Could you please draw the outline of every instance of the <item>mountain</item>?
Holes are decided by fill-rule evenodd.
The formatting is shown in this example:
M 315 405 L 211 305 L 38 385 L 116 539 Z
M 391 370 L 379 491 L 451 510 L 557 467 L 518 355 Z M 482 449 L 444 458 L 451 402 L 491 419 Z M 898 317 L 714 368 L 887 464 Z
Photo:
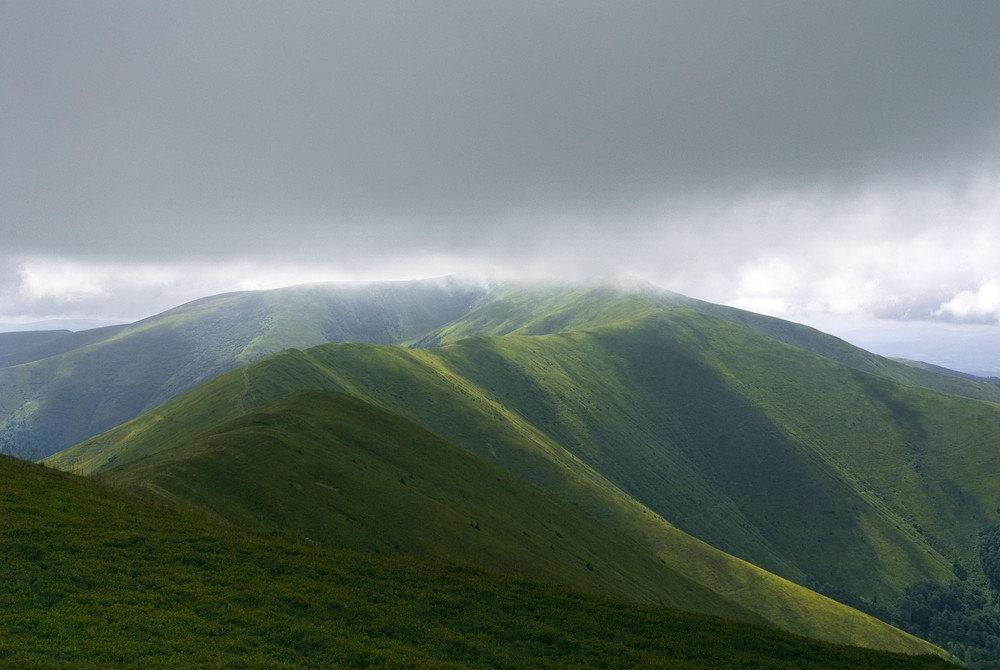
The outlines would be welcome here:
M 351 396 L 332 392 L 298 391 L 211 430 L 185 445 L 145 458 L 110 478 L 117 488 L 156 493 L 160 501 L 195 506 L 230 524 L 297 531 L 317 544 L 445 562 L 470 563 L 499 572 L 517 571 L 522 576 L 569 584 L 588 591 L 762 623 L 766 621 L 673 570 L 630 538 L 597 523 L 575 506 L 558 499 L 404 419 Z
M 489 287 L 451 279 L 355 285 L 322 284 L 219 295 L 199 300 L 131 325 L 55 335 L 36 333 L 26 339 L 17 334 L 0 334 L 0 434 L 45 457 L 120 424 L 217 375 L 264 356 L 291 348 L 302 349 L 321 344 L 354 341 L 427 347 L 477 335 L 536 335 L 588 329 L 683 307 L 748 327 L 778 340 L 868 372 L 902 383 L 1000 403 L 1000 386 L 915 368 L 877 356 L 805 326 L 691 299 L 647 285 L 627 287 L 589 287 L 502 285 Z
M 464 313 L 476 291 L 453 280 L 356 285 L 310 285 L 267 291 L 226 294 L 198 300 L 134 324 L 56 335 L 33 333 L 30 340 L 17 333 L 0 336 L 0 358 L 9 364 L 0 369 L 0 433 L 45 456 L 120 424 L 221 373 L 268 354 L 288 348 L 352 340 L 384 343 L 405 341 Z
M 0 368 L 5 368 L 46 358 L 64 353 L 110 337 L 123 328 L 122 326 L 109 326 L 77 332 L 66 330 L 49 330 L 10 332 L 0 333 Z
M 929 370 L 933 372 L 956 376 L 969 380 L 980 382 L 985 382 L 995 384 L 1000 384 L 1000 377 L 994 376 L 985 376 L 962 372 L 953 370 L 929 363 L 902 358 L 894 357 L 889 360 L 897 361 L 909 366 Z
M 294 531 L 322 543 L 438 561 L 467 560 L 484 567 L 639 601 L 665 603 L 771 625 L 831 641 L 902 650 L 898 632 L 807 590 L 815 588 L 883 616 L 931 632 L 913 599 L 963 579 L 975 595 L 992 579 L 982 542 L 1000 522 L 995 502 L 1000 482 L 993 446 L 1000 430 L 999 386 L 889 361 L 808 327 L 703 302 L 650 287 L 468 286 L 420 283 L 378 288 L 383 299 L 372 329 L 365 295 L 349 311 L 340 292 L 331 309 L 331 287 L 302 287 L 283 293 L 244 294 L 183 307 L 172 318 L 212 331 L 213 315 L 265 301 L 248 323 L 267 326 L 231 358 L 255 361 L 217 376 L 126 423 L 48 458 L 48 464 L 101 478 L 162 503 L 193 506 L 224 522 Z M 934 629 L 935 639 L 965 655 L 966 644 L 985 651 L 993 641 L 966 641 Z M 559 542 L 544 543 L 561 519 L 574 519 Z M 257 358 L 304 332 L 292 349 Z M 308 347 L 311 339 L 363 339 L 369 339 Z M 332 313 L 351 315 L 331 337 Z M 427 300 L 399 301 L 400 287 Z M 59 356 L 7 368 L 21 372 Z M 413 444 L 421 444 L 432 458 L 412 453 Z M 88 360 L 76 349 L 62 360 Z M 469 490 L 490 493 L 470 502 Z M 385 507 L 372 514 L 373 499 Z
M 114 469 L 199 436 L 207 428 L 300 389 L 336 390 L 378 405 L 569 500 L 577 493 L 549 477 L 551 466 L 579 471 L 603 487 L 605 481 L 680 528 L 710 544 L 804 585 L 831 585 L 868 599 L 894 599 L 914 581 L 948 579 L 956 562 L 973 566 L 978 562 L 975 536 L 981 529 L 999 520 L 993 497 L 1000 481 L 991 446 L 1000 434 L 1000 406 L 900 385 L 784 344 L 748 328 L 678 308 L 612 326 L 555 335 L 469 338 L 444 347 L 424 349 L 346 343 L 281 354 L 231 373 L 136 420 L 53 457 L 49 462 L 84 474 Z
M 339 393 L 299 391 L 232 420 L 172 448 L 159 449 L 100 477 L 114 485 L 168 504 L 193 505 L 228 523 L 294 530 L 326 545 L 446 561 L 462 560 L 507 573 L 543 578 L 582 589 L 755 622 L 762 621 L 821 639 L 910 652 L 922 650 L 914 640 L 866 616 L 731 557 L 689 537 L 591 473 L 582 475 L 535 457 L 535 466 L 545 468 L 575 504 L 556 500 L 506 472 L 413 426 L 410 422 Z M 209 383 L 168 404 L 158 422 L 169 426 L 182 420 L 171 408 L 215 415 L 220 408 L 210 398 L 232 398 L 227 389 Z M 659 546 L 656 552 L 585 514 L 591 508 L 641 531 Z M 278 370 L 266 370 L 271 359 L 263 360 L 260 385 L 281 384 Z
M 291 534 L 221 527 L 194 516 L 146 503 L 92 481 L 0 456 L 0 545 L 4 558 L 0 623 L 0 664 L 11 667 L 52 668 L 79 667 L 163 668 L 184 667 L 576 667 L 692 668 L 721 667 L 913 669 L 955 667 L 935 655 L 913 656 L 828 644 L 763 627 L 660 607 L 598 597 L 536 581 L 519 580 L 465 567 L 387 558 L 314 546 Z
M 893 602 L 913 583 L 948 580 L 956 559 L 973 566 L 976 533 L 994 517 L 989 490 L 950 496 L 954 474 L 977 465 L 955 456 L 983 453 L 984 427 L 1000 426 L 1000 406 L 901 386 L 761 335 L 757 331 L 686 309 L 672 309 L 605 327 L 553 335 L 478 337 L 431 349 L 349 343 L 281 353 L 224 375 L 119 428 L 50 458 L 50 464 L 87 474 L 101 472 L 119 485 L 169 502 L 193 503 L 233 523 L 246 523 L 258 508 L 233 492 L 280 490 L 289 494 L 294 477 L 277 477 L 279 466 L 259 457 L 232 456 L 250 444 L 290 444 L 317 431 L 315 421 L 282 441 L 272 435 L 249 437 L 258 412 L 302 389 L 335 391 L 383 408 L 575 505 L 598 521 L 628 536 L 676 571 L 782 627 L 815 636 L 839 635 L 840 625 L 821 619 L 805 592 L 691 539 L 679 530 L 803 585 L 830 585 L 860 598 Z M 386 546 L 414 541 L 387 531 Z M 307 527 L 271 520 L 270 525 L 313 533 Z M 263 472 L 251 478 L 244 463 L 258 463 Z M 220 472 L 242 483 L 219 486 Z M 315 455 L 301 467 L 314 471 Z

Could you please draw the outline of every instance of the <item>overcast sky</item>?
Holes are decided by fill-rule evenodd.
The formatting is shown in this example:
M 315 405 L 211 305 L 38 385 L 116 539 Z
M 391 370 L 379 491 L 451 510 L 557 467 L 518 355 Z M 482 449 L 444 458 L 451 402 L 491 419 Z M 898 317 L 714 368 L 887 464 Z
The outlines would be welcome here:
M 1000 313 L 1000 2 L 989 0 L 566 2 L 559 1 L 445 2 L 0 0 L 0 322 L 67 317 L 135 319 L 209 293 L 323 280 L 416 278 L 454 273 L 608 279 L 634 275 L 688 295 L 800 320 L 820 316 L 996 324 Z

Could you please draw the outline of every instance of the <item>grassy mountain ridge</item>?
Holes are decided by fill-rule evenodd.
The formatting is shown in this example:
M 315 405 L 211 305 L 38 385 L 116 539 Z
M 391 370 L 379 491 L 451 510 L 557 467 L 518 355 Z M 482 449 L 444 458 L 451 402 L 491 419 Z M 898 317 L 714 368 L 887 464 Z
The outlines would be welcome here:
M 657 557 L 623 535 L 596 523 L 576 507 L 542 492 L 503 470 L 441 440 L 412 423 L 355 398 L 334 392 L 299 391 L 216 428 L 181 446 L 159 452 L 109 476 L 114 485 L 161 500 L 196 506 L 231 524 L 297 531 L 324 545 L 478 566 L 571 585 L 584 590 L 760 623 L 764 620 L 668 568 Z
M 935 655 L 916 657 L 828 644 L 772 630 L 674 610 L 596 598 L 542 583 L 504 578 L 474 570 L 316 548 L 291 535 L 227 528 L 147 504 L 92 481 L 0 456 L 0 516 L 0 549 L 5 557 L 0 610 L 0 663 L 14 667 L 51 668 L 80 667 L 364 667 L 606 667 L 939 668 L 954 667 Z
M 795 347 L 830 359 L 861 371 L 879 376 L 898 383 L 970 398 L 1000 403 L 1000 385 L 981 378 L 972 379 L 950 370 L 937 370 L 913 365 L 874 354 L 811 327 L 726 306 L 706 302 L 651 287 L 649 291 L 667 304 L 692 309 L 700 313 L 750 328 L 772 338 Z
M 93 343 L 109 339 L 129 326 L 123 325 L 109 325 L 78 331 L 58 330 L 9 332 L 0 333 L 0 368 L 29 363 L 83 348 Z
M 688 297 L 648 284 L 640 283 L 632 286 L 502 285 L 493 288 L 474 302 L 468 313 L 415 341 L 415 346 L 438 346 L 474 336 L 537 335 L 584 330 L 633 321 L 653 314 L 679 309 L 688 309 L 751 329 L 776 340 L 849 366 L 899 383 L 966 397 L 1000 403 L 1000 385 L 981 379 L 972 379 L 950 371 L 916 366 L 876 355 L 809 326 Z
M 412 350 L 351 344 L 287 354 L 260 364 L 273 367 L 273 374 L 260 375 L 254 366 L 226 378 L 229 415 L 298 388 L 323 388 L 347 392 L 382 406 L 545 487 L 554 487 L 536 454 L 585 474 L 601 488 L 604 477 L 652 510 L 712 544 L 802 583 L 830 582 L 867 598 L 890 598 L 914 581 L 947 579 L 955 559 L 974 565 L 973 536 L 992 519 L 990 501 L 996 484 L 981 472 L 997 407 L 899 387 L 704 315 L 676 310 L 632 325 L 542 337 L 473 338 L 441 349 Z M 124 435 L 143 432 L 135 423 L 60 456 L 56 462 L 88 472 L 104 467 Z M 940 473 L 974 470 L 982 491 L 969 491 L 949 473 L 920 478 L 918 470 L 904 471 L 918 447 Z M 172 427 L 154 415 L 143 420 L 158 427 L 148 445 L 170 445 Z M 909 401 L 928 403 L 922 427 L 905 420 Z M 290 358 L 312 360 L 316 365 L 283 365 Z M 762 493 L 762 482 L 792 501 Z M 128 449 L 139 449 L 144 442 L 129 438 Z M 132 457 L 118 449 L 117 466 Z
M 473 303 L 467 313 L 412 343 L 419 347 L 439 346 L 475 336 L 541 335 L 590 329 L 615 323 L 632 321 L 638 318 L 662 311 L 665 306 L 663 300 L 651 300 L 643 293 L 621 287 L 606 286 L 522 285 L 512 284 L 495 287 L 486 292 Z
M 1000 386 L 918 368 L 878 357 L 807 327 L 681 296 L 649 286 L 618 287 L 514 284 L 486 287 L 452 279 L 435 280 L 353 285 L 322 284 L 226 294 L 204 298 L 127 326 L 115 326 L 55 336 L 36 334 L 26 339 L 19 334 L 0 334 L 0 396 L 0 435 L 44 456 L 67 447 L 131 419 L 202 382 L 245 363 L 290 348 L 302 349 L 329 342 L 357 341 L 434 346 L 477 335 L 537 335 L 586 330 L 626 322 L 680 308 L 689 308 L 746 326 L 790 344 L 898 382 L 1000 403 Z
M 973 401 L 898 383 L 849 368 L 824 365 L 794 349 L 781 350 L 762 340 L 759 347 L 711 346 L 716 365 L 726 370 L 733 385 L 739 385 L 745 395 L 787 434 L 800 441 L 849 481 L 859 494 L 908 527 L 919 526 L 919 534 L 936 551 L 949 558 L 975 563 L 974 534 L 998 518 L 994 502 L 1000 490 L 995 446 L 1000 440 L 1000 409 L 995 404 Z M 727 332 L 710 323 L 700 330 L 706 337 L 719 337 Z M 775 375 L 774 370 L 784 368 L 788 373 Z
M 843 546 L 854 546 L 870 558 L 873 551 L 893 554 L 891 561 L 883 555 L 884 575 L 876 582 L 887 596 L 918 578 L 942 579 L 950 573 L 951 562 L 861 484 L 842 461 L 829 462 L 811 443 L 800 444 L 752 401 L 726 387 L 739 371 L 715 371 L 699 354 L 707 342 L 707 334 L 690 328 L 685 342 L 678 324 L 700 323 L 707 332 L 726 330 L 724 324 L 688 313 L 675 312 L 663 318 L 676 327 L 665 327 L 659 317 L 649 321 L 649 328 L 624 327 L 595 332 L 536 338 L 477 338 L 443 349 L 404 355 L 428 358 L 462 380 L 452 404 L 461 404 L 465 394 L 482 396 L 479 410 L 463 409 L 462 417 L 514 415 L 513 423 L 532 426 L 534 444 L 553 442 L 570 450 L 565 463 L 578 459 L 657 512 L 708 541 L 801 581 L 803 573 L 788 569 L 788 558 L 806 551 L 794 564 L 812 576 L 858 589 L 873 584 L 869 575 L 851 576 L 839 559 Z M 417 373 L 398 374 L 400 351 L 383 365 L 373 355 L 324 348 L 309 352 L 313 356 L 330 355 L 326 367 L 341 376 L 341 387 L 419 420 L 434 431 L 487 457 L 490 453 L 471 419 L 458 419 L 421 400 L 443 393 L 434 386 L 409 388 Z M 769 359 L 814 367 L 786 369 L 790 378 L 809 378 L 815 389 L 823 390 L 822 376 L 832 370 L 848 370 L 757 336 L 753 341 L 773 351 Z M 792 508 L 760 493 L 762 481 L 784 490 L 801 492 Z M 503 464 L 531 479 L 532 465 L 518 466 L 512 449 Z M 758 365 L 752 369 L 767 381 L 776 367 Z M 867 410 L 872 425 L 879 425 L 881 405 Z M 995 414 L 995 406 L 957 403 Z M 733 328 L 742 338 L 735 351 L 745 346 L 746 331 Z M 719 434 L 706 434 L 704 427 L 719 424 Z M 978 433 L 963 438 L 974 446 L 981 439 Z M 503 429 L 492 429 L 490 436 L 504 436 Z M 720 449 L 736 449 L 733 459 Z M 883 538 L 867 547 L 871 537 Z M 665 452 L 664 441 L 675 449 Z
M 54 340 L 48 350 L 37 347 L 20 358 L 38 358 L 0 369 L 0 433 L 29 446 L 46 456 L 131 419 L 194 386 L 239 365 L 291 347 L 304 348 L 321 343 L 354 340 L 388 343 L 410 339 L 464 312 L 475 290 L 452 280 L 359 285 L 307 285 L 283 289 L 225 294 L 198 300 L 133 324 L 73 333 Z
M 791 347 L 696 313 L 681 310 L 595 331 L 546 336 L 474 338 L 436 349 L 411 349 L 352 343 L 279 354 L 223 376 L 130 423 L 50 459 L 61 467 L 87 472 L 103 471 L 127 477 L 142 466 L 141 458 L 168 451 L 198 437 L 191 427 L 205 431 L 296 390 L 310 388 L 346 392 L 402 416 L 577 505 L 596 519 L 629 535 L 672 567 L 778 624 L 810 635 L 843 635 L 844 622 L 808 592 L 696 541 L 664 521 L 676 516 L 702 537 L 713 534 L 748 554 L 762 557 L 802 583 L 807 573 L 855 586 L 843 572 L 842 542 L 851 560 L 869 561 L 867 541 L 875 529 L 905 548 L 879 547 L 889 555 L 874 563 L 886 573 L 863 579 L 888 593 L 925 578 L 940 578 L 951 568 L 913 532 L 901 530 L 881 516 L 884 511 L 853 495 L 852 487 L 770 425 L 748 401 L 730 392 L 726 410 L 739 410 L 739 420 L 728 424 L 702 414 L 718 405 L 725 385 L 691 349 L 695 325 L 708 322 L 785 350 Z M 753 458 L 741 460 L 712 455 L 718 435 L 698 432 L 705 421 L 714 422 Z M 753 475 L 763 473 L 773 485 L 800 493 L 775 520 L 766 515 L 775 507 Z M 816 524 L 840 509 L 846 521 L 833 527 Z M 784 446 L 771 454 L 768 441 L 758 444 L 761 431 Z M 817 482 L 824 496 L 803 496 L 808 482 Z M 825 367 L 835 363 L 802 353 Z

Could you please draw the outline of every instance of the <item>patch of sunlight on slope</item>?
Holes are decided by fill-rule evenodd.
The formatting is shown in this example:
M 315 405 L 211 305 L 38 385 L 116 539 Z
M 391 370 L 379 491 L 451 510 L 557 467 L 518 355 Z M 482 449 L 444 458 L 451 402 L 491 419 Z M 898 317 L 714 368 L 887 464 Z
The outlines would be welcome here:
M 663 311 L 665 307 L 647 296 L 612 287 L 555 287 L 545 288 L 512 285 L 484 298 L 467 314 L 410 344 L 422 347 L 454 343 L 465 338 L 479 336 L 534 335 L 583 330 L 629 321 Z

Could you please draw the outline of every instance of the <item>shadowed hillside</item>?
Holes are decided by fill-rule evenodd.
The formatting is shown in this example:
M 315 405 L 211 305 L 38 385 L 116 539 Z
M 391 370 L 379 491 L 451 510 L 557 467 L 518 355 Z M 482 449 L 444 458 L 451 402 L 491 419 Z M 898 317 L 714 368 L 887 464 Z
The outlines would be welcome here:
M 669 609 L 595 597 L 538 582 L 505 578 L 471 569 L 316 548 L 291 535 L 222 528 L 186 514 L 158 509 L 89 481 L 0 456 L 0 517 L 0 548 L 4 557 L 0 615 L 0 665 L 35 668 L 108 667 L 132 668 L 225 667 L 570 667 L 700 668 L 716 667 L 928 669 L 954 667 L 935 656 L 914 657 L 828 644 L 769 629 Z

